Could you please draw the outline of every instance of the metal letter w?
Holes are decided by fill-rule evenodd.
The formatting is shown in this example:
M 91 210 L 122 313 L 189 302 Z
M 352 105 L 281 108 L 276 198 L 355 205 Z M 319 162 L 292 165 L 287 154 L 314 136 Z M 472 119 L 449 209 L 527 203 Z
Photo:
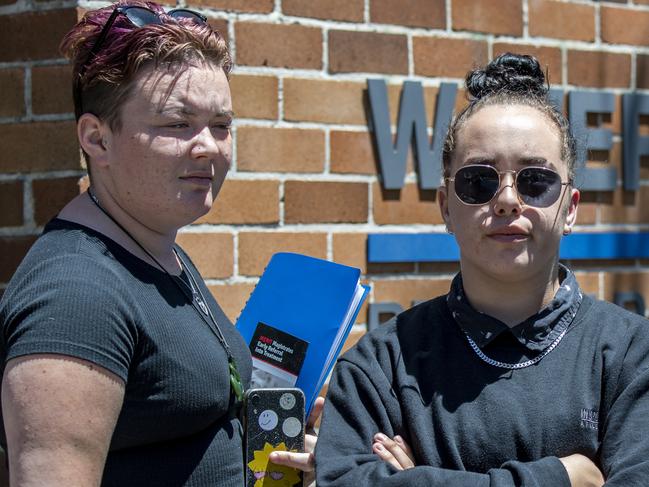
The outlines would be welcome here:
M 444 83 L 440 85 L 435 114 L 432 144 L 429 145 L 423 90 L 421 83 L 412 81 L 404 82 L 401 95 L 397 128 L 396 145 L 393 145 L 386 85 L 383 79 L 367 79 L 372 124 L 379 158 L 379 163 L 384 189 L 400 189 L 404 184 L 407 155 L 414 129 L 415 144 L 413 148 L 418 167 L 420 189 L 436 189 L 440 184 L 442 152 L 446 132 L 453 113 L 457 89 L 456 83 Z

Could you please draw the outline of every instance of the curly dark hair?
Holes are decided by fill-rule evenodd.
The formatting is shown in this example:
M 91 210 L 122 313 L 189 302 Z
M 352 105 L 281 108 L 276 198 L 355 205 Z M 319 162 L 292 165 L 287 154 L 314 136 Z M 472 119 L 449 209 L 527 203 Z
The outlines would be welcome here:
M 450 170 L 453 154 L 456 147 L 458 132 L 470 117 L 482 108 L 489 105 L 526 105 L 537 109 L 546 115 L 558 129 L 561 140 L 561 155 L 568 168 L 569 179 L 574 179 L 576 155 L 576 141 L 567 119 L 550 101 L 548 96 L 549 88 L 545 76 L 537 59 L 528 55 L 505 53 L 495 58 L 483 68 L 470 71 L 467 75 L 465 81 L 469 103 L 452 121 L 447 132 L 443 152 L 443 178 L 451 177 Z

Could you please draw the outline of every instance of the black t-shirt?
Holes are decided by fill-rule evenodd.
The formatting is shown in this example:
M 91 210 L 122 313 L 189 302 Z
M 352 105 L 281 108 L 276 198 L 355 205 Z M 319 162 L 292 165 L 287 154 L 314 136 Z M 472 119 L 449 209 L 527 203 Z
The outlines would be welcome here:
M 169 276 L 134 256 L 105 236 L 78 224 L 56 219 L 48 224 L 15 273 L 0 303 L 0 323 L 2 327 L 0 357 L 3 370 L 7 361 L 16 357 L 38 353 L 64 354 L 93 362 L 118 375 L 126 384 L 124 403 L 112 438 L 102 485 L 109 486 L 151 485 L 162 486 L 241 486 L 243 481 L 241 425 L 231 412 L 227 356 L 222 345 L 188 300 L 187 296 Z M 247 346 L 215 301 L 187 256 L 177 247 L 199 285 L 235 358 L 245 385 L 250 381 L 251 361 Z M 3 429 L 1 441 L 7 443 Z

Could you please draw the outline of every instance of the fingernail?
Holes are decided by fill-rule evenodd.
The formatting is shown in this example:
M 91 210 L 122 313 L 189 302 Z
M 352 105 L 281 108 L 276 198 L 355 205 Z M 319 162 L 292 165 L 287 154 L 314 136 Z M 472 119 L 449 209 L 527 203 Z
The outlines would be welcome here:
M 383 451 L 384 449 L 383 445 L 379 443 L 376 443 L 373 445 L 375 449 L 379 451 Z
M 398 435 L 397 434 L 394 438 L 394 442 L 395 441 L 399 443 L 403 443 L 403 438 Z
M 377 433 L 375 436 L 376 440 L 377 440 L 382 442 L 387 440 L 387 438 L 384 434 L 380 433 Z

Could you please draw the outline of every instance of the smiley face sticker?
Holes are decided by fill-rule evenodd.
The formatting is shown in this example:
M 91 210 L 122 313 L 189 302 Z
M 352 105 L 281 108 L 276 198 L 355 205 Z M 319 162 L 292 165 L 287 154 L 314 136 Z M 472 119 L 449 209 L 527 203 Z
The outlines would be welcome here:
M 260 428 L 266 431 L 271 431 L 277 426 L 278 422 L 278 416 L 276 412 L 272 410 L 263 410 L 259 416 L 258 421 Z

